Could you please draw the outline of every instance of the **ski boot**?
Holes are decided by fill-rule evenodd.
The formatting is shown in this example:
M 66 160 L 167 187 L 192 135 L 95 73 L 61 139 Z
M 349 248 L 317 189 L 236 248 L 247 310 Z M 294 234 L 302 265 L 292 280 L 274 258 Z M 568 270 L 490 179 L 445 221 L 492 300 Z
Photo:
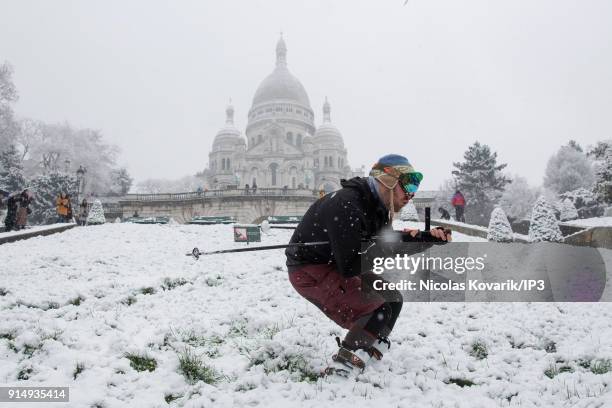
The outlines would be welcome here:
M 350 350 L 343 345 L 339 337 L 335 337 L 339 348 L 338 352 L 332 356 L 334 364 L 324 369 L 321 376 L 336 375 L 347 377 L 352 373 L 360 373 L 364 371 L 366 366 L 366 360 L 373 358 L 377 360 L 381 359 L 383 355 L 379 350 L 372 346 L 366 349 Z

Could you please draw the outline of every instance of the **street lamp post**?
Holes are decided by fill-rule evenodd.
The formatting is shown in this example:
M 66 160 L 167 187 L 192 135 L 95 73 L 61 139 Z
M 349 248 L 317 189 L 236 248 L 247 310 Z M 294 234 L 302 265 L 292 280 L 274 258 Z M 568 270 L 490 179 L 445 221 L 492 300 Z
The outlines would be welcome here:
M 76 171 L 77 179 L 77 203 L 79 203 L 80 198 L 80 194 L 81 184 L 84 178 L 87 169 L 80 165 L 78 170 Z

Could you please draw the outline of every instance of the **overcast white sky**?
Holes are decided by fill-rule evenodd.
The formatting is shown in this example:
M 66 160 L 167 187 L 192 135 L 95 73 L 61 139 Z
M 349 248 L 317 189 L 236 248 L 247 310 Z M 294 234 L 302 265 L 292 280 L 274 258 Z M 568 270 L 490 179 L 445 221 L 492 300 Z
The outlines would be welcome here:
M 391 152 L 405 154 L 425 175 L 423 189 L 434 189 L 450 175 L 453 161 L 460 161 L 467 146 L 477 140 L 490 145 L 512 173 L 523 175 L 534 185 L 541 184 L 546 162 L 559 146 L 574 138 L 584 146 L 612 136 L 612 1 L 604 0 L 477 0 L 408 0 L 368 1 L 283 0 L 155 1 L 55 1 L 0 0 L 0 61 L 7 60 L 13 65 L 20 99 L 15 108 L 18 115 L 53 122 L 67 121 L 77 126 L 101 129 L 106 139 L 122 148 L 120 160 L 139 181 L 146 178 L 175 178 L 204 169 L 215 133 L 224 123 L 224 109 L 230 96 L 235 106 L 237 125 L 243 132 L 252 98 L 261 80 L 274 69 L 275 45 L 281 29 L 288 46 L 288 68 L 301 80 L 308 93 L 319 125 L 324 97 L 329 96 L 333 121 L 343 134 L 351 166 L 371 165 L 378 156 Z

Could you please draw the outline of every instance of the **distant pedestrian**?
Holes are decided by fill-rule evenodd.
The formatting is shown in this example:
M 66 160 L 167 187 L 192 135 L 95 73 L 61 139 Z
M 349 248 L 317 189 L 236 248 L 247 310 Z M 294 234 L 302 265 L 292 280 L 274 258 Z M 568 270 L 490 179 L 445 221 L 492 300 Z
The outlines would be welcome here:
M 439 207 L 440 218 L 446 220 L 450 220 L 450 215 L 448 211 L 442 207 Z
M 71 198 L 69 194 L 66 194 L 67 204 L 68 209 L 66 218 L 66 222 L 72 222 L 73 220 L 73 211 L 72 207 Z
M 257 185 L 255 181 L 254 180 L 252 187 L 252 191 L 253 195 L 255 195 L 257 191 Z
M 32 212 L 29 206 L 33 199 L 33 195 L 28 189 L 24 189 L 18 198 L 19 203 L 19 207 L 16 214 L 15 229 L 17 230 L 21 229 L 25 229 L 27 222 L 27 216 Z
M 286 185 L 284 186 L 283 186 L 282 190 L 282 194 L 285 195 L 287 195 L 288 190 L 288 186 Z
M 245 195 L 249 195 L 250 193 L 250 188 L 249 184 L 245 184 Z
M 6 199 L 7 213 L 4 221 L 5 225 L 5 231 L 8 232 L 13 230 L 16 226 L 16 221 L 18 206 L 18 194 L 14 193 L 14 194 L 9 195 L 7 201 Z
M 201 196 L 203 192 L 203 190 L 201 186 L 199 186 L 196 191 L 198 196 Z
M 56 210 L 58 217 L 58 222 L 62 223 L 67 222 L 68 211 L 68 207 L 69 201 L 68 201 L 66 193 L 62 191 L 56 199 Z
M 79 225 L 84 226 L 86 225 L 86 223 L 89 211 L 87 199 L 85 198 L 84 198 L 81 203 L 79 207 L 78 220 L 79 218 Z
M 455 209 L 455 217 L 457 221 L 461 222 L 465 222 L 464 212 L 466 203 L 466 199 L 460 191 L 461 190 L 456 190 L 456 191 L 452 198 L 451 203 Z

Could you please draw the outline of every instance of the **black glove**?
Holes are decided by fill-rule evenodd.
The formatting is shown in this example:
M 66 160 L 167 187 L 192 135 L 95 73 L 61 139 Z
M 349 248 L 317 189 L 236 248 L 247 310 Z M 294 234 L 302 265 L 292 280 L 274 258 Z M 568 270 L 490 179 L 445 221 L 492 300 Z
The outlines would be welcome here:
M 445 244 L 449 242 L 433 236 L 430 231 L 419 231 L 414 237 L 409 233 L 402 233 L 402 242 L 428 242 L 436 244 Z M 437 229 L 445 230 L 444 231 L 447 235 L 451 234 L 451 229 L 446 229 L 442 227 L 434 227 Z

